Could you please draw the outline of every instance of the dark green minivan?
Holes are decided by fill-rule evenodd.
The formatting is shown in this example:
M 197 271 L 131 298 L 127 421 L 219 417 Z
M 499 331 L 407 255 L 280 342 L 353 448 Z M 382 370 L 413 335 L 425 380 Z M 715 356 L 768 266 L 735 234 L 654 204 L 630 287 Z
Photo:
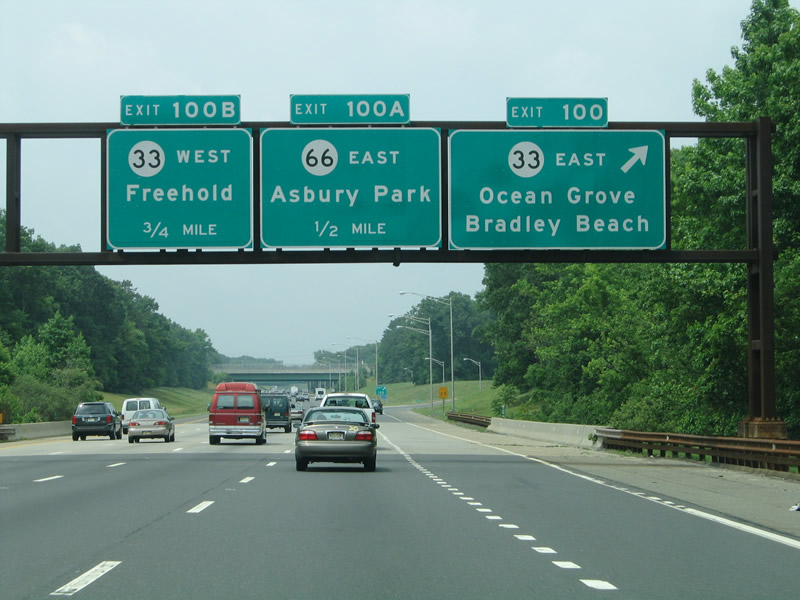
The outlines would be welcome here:
M 292 430 L 292 425 L 290 413 L 291 405 L 289 394 L 271 392 L 269 393 L 262 393 L 262 403 L 265 413 L 265 423 L 267 428 L 283 428 L 285 432 L 290 433 Z

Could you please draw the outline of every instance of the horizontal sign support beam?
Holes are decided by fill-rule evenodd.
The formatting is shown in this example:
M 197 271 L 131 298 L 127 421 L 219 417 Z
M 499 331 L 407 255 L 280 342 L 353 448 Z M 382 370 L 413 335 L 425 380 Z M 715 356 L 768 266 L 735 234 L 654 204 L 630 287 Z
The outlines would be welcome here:
M 456 250 L 439 249 L 431 250 L 378 249 L 370 250 L 345 250 L 215 251 L 131 252 L 32 253 L 14 252 L 0 252 L 0 265 L 15 266 L 29 265 L 52 266 L 76 265 L 129 266 L 138 265 L 253 264 L 330 264 L 389 263 L 398 266 L 404 263 L 584 263 L 744 263 L 753 264 L 758 261 L 758 250 L 642 250 L 630 251 L 608 250 Z
M 665 130 L 667 137 L 743 137 L 756 135 L 758 131 L 757 122 L 730 122 L 720 123 L 698 122 L 609 122 L 607 129 L 645 130 L 660 129 Z M 15 135 L 24 138 L 56 139 L 61 138 L 104 138 L 108 129 L 120 129 L 120 124 L 116 122 L 96 123 L 0 123 L 0 138 Z M 414 121 L 407 126 L 411 127 L 440 128 L 444 131 L 456 129 L 508 129 L 505 123 L 500 121 Z M 266 128 L 303 128 L 285 121 L 243 122 L 238 127 L 256 130 Z M 372 125 L 372 127 L 398 127 L 391 125 Z M 220 127 L 231 128 L 228 126 L 208 126 L 208 128 Z M 168 129 L 172 127 L 166 126 L 162 129 Z

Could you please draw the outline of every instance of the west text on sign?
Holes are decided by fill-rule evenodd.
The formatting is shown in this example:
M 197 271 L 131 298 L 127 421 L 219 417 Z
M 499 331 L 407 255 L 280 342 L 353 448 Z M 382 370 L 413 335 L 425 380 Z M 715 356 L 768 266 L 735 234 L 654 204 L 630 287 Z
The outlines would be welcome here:
M 108 135 L 107 192 L 108 247 L 116 249 L 158 248 L 163 249 L 204 248 L 252 248 L 252 136 L 248 129 L 128 129 L 109 131 Z

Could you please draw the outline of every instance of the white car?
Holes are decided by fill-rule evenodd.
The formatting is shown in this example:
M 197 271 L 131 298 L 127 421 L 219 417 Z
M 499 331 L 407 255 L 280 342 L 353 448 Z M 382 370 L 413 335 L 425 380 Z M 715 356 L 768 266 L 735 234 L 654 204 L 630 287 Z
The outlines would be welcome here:
M 331 393 L 324 396 L 319 407 L 334 406 L 346 406 L 360 408 L 367 414 L 368 420 L 371 424 L 376 424 L 376 412 L 373 403 L 367 394 L 352 392 L 342 392 L 338 393 Z

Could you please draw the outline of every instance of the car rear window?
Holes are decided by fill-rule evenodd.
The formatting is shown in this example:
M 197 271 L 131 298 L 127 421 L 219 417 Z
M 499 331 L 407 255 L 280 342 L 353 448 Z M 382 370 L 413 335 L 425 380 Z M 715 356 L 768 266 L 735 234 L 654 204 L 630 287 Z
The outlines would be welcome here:
M 220 394 L 217 396 L 217 400 L 216 409 L 233 409 L 234 407 L 235 395 L 231 394 Z
M 133 411 L 143 409 L 147 409 L 151 408 L 149 400 L 127 400 L 125 406 L 125 410 L 129 411 Z
M 84 404 L 78 406 L 76 410 L 76 415 L 95 414 L 104 414 L 108 411 L 104 404 Z
M 344 411 L 319 409 L 317 410 L 309 411 L 305 418 L 305 421 L 329 421 L 348 422 L 359 423 L 364 425 L 368 425 L 364 415 L 358 411 Z
M 255 401 L 253 395 L 239 395 L 237 398 L 237 409 L 253 409 L 255 406 Z

